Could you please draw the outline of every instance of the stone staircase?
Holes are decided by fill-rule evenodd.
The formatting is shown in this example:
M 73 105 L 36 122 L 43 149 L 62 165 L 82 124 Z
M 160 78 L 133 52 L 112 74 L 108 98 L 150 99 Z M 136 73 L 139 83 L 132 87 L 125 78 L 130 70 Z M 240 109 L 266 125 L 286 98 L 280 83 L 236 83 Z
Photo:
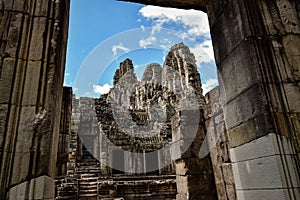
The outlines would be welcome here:
M 76 170 L 76 174 L 79 175 L 78 184 L 78 193 L 79 199 L 88 200 L 97 200 L 98 192 L 98 185 L 97 187 L 98 177 L 100 173 L 100 172 L 97 161 L 93 159 L 85 159 L 85 162 L 77 164 L 79 165 Z
M 85 200 L 97 200 L 98 192 L 97 184 L 98 180 L 98 177 L 91 173 L 87 173 L 85 174 L 81 174 L 80 176 L 80 180 L 79 178 L 78 183 L 79 191 L 78 189 L 79 198 Z
M 87 152 L 83 151 L 81 159 L 77 159 L 75 165 L 68 165 L 67 176 L 65 177 L 56 177 L 56 200 L 125 200 L 171 200 L 175 199 L 176 193 L 176 181 L 175 183 L 176 176 L 172 175 L 164 175 L 158 176 L 152 175 L 145 176 L 117 174 L 108 176 L 101 175 L 100 163 Z
M 75 180 L 64 178 L 56 178 L 55 182 L 56 186 L 56 200 L 67 200 L 71 199 L 74 200 L 78 199 L 78 185 L 77 180 L 73 181 Z
M 98 192 L 98 185 L 97 187 L 98 178 L 100 174 L 99 163 L 96 159 L 91 156 L 87 150 L 83 150 L 83 155 L 81 160 L 77 160 L 73 168 L 68 170 L 66 178 L 56 178 L 56 186 L 57 190 L 56 199 L 59 200 L 67 199 L 76 200 L 80 199 L 81 200 L 97 200 Z

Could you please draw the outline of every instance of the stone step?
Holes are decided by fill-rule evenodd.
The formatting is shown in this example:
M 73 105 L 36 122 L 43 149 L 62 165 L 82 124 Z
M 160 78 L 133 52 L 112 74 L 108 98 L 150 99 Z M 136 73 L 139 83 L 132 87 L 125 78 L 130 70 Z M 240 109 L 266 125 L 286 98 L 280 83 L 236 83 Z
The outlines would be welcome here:
M 97 190 L 97 185 L 94 185 L 90 186 L 79 186 L 79 189 L 82 190 L 88 190 L 93 189 Z
M 64 200 L 77 199 L 77 195 L 71 195 L 69 196 L 59 196 L 54 199 L 56 200 Z
M 79 190 L 79 193 L 82 194 L 97 194 L 97 189 L 87 189 L 83 190 Z
M 81 193 L 80 192 L 79 197 L 97 197 L 98 196 L 96 192 L 96 194 L 87 194 Z
M 61 192 L 59 190 L 58 195 L 58 196 L 62 197 L 69 196 L 77 196 L 77 191 L 75 192 L 76 191 L 73 192 L 69 191 L 68 193 L 67 191 Z
M 95 181 L 80 181 L 78 185 L 82 185 L 86 186 L 93 185 L 97 185 L 98 181 L 97 180 Z
M 90 173 L 86 173 L 84 174 L 80 174 L 80 177 L 83 178 L 96 178 L 98 177 L 94 175 L 96 174 Z
M 97 183 L 96 181 L 94 182 L 87 182 L 79 183 L 78 186 L 82 186 L 86 187 L 93 186 L 97 186 L 98 181 Z
M 99 173 L 102 171 L 98 169 L 81 169 L 76 171 L 77 174 L 88 173 Z
M 97 181 L 98 179 L 98 177 L 84 177 L 79 180 L 81 181 Z

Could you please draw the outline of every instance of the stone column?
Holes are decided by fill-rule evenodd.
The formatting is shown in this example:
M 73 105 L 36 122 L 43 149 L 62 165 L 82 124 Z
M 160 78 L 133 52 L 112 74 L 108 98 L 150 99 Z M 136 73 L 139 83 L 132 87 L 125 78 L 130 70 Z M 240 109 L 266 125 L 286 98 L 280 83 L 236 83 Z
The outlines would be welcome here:
M 69 5 L 69 0 L 46 1 L 42 0 L 1 0 L 0 5 L 0 85 L 0 155 L 1 162 L 0 171 L 0 199 L 54 199 L 54 180 L 56 163 L 63 85 L 63 81 L 68 31 Z
M 199 157 L 200 149 L 205 137 L 205 132 L 204 121 L 202 111 L 188 110 L 178 111 L 172 118 L 172 129 L 173 141 L 171 153 L 172 153 L 172 160 L 175 160 L 176 175 L 177 191 L 178 193 L 176 197 L 177 200 L 208 200 L 217 199 L 213 173 L 209 155 L 203 158 Z M 192 132 L 196 131 L 196 133 Z
M 69 159 L 70 147 L 71 127 L 72 106 L 72 88 L 70 87 L 63 87 L 63 95 L 61 113 L 60 128 L 58 146 L 57 158 L 56 171 L 56 176 L 58 177 L 62 176 L 66 176 L 67 170 L 67 163 Z
M 206 129 L 207 130 L 206 134 L 207 140 L 209 143 L 209 149 L 215 180 L 216 188 L 218 195 L 218 200 L 236 200 L 236 192 L 233 174 L 231 159 L 229 151 L 230 147 L 228 139 L 228 134 L 225 125 L 224 117 L 223 112 L 223 107 L 221 104 L 220 98 L 219 87 L 216 87 L 208 93 L 205 96 L 206 103 L 204 109 L 204 113 Z
M 146 154 L 144 149 L 143 152 L 143 171 L 145 175 L 146 173 L 146 163 L 147 165 L 146 160 Z
M 299 135 L 300 97 L 299 88 L 300 44 L 299 5 L 295 5 L 300 1 L 282 0 L 277 1 L 265 0 L 230 0 L 226 1 L 214 0 L 209 2 L 207 7 L 219 78 L 225 121 L 231 148 L 230 152 L 233 165 L 234 177 L 238 199 L 299 199 L 299 156 Z

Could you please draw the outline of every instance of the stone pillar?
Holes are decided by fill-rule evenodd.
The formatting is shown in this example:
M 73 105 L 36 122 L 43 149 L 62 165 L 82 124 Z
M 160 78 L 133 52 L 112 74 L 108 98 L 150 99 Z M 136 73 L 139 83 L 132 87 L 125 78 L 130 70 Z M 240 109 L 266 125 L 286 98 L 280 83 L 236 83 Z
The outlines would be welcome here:
M 137 157 L 135 165 L 136 165 L 136 169 L 137 173 L 141 173 L 140 174 L 144 173 L 144 154 L 140 153 L 136 155 L 138 156 Z
M 63 81 L 68 31 L 69 5 L 69 0 L 46 1 L 42 0 L 1 0 L 0 5 L 0 85 L 0 163 L 0 199 L 54 199 L 54 181 L 56 162 L 63 87 Z
M 58 146 L 57 160 L 56 169 L 56 176 L 66 176 L 67 170 L 67 163 L 69 160 L 70 143 L 71 131 L 71 126 L 72 106 L 72 88 L 70 87 L 64 87 L 63 90 L 63 95 L 61 113 L 60 128 Z
M 233 165 L 234 177 L 238 199 L 299 199 L 299 156 L 299 136 L 300 96 L 299 89 L 300 44 L 300 35 L 299 12 L 299 1 L 283 0 L 276 1 L 266 0 L 226 0 L 209 1 L 207 7 L 219 78 L 225 121 L 231 148 L 230 152 Z
M 236 200 L 236 192 L 233 174 L 231 159 L 229 150 L 230 148 L 227 131 L 225 127 L 225 124 L 223 112 L 223 107 L 221 104 L 219 89 L 218 86 L 205 95 L 205 99 L 206 103 L 204 109 L 204 113 L 206 129 L 207 131 L 206 136 L 209 143 L 209 147 L 211 160 L 214 174 L 215 182 L 219 200 Z
M 172 159 L 175 160 L 176 175 L 177 191 L 178 193 L 176 197 L 177 200 L 208 200 L 217 199 L 213 174 L 209 155 L 203 158 L 199 157 L 200 149 L 205 137 L 205 130 L 202 110 L 199 115 L 199 111 L 191 110 L 185 110 L 183 111 L 178 111 L 172 118 L 172 125 L 173 143 L 171 152 L 172 154 Z M 192 134 L 196 129 L 197 133 Z
M 144 149 L 143 152 L 143 171 L 145 175 L 146 173 L 146 163 L 147 165 L 146 160 L 146 154 Z

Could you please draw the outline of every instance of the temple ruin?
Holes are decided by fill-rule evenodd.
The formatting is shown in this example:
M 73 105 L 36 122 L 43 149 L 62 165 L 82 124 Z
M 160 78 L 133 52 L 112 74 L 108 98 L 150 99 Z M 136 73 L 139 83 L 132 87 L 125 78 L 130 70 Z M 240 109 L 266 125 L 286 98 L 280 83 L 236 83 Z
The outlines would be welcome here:
M 0 5 L 0 149 L 0 199 L 52 199 L 64 196 L 68 199 L 95 199 L 100 195 L 102 199 L 144 199 L 148 198 L 159 199 L 157 193 L 163 194 L 165 199 L 189 200 L 214 199 L 287 199 L 300 199 L 299 167 L 300 145 L 300 76 L 299 72 L 300 60 L 300 4 L 299 0 L 210 0 L 173 0 L 169 1 L 155 0 L 126 0 L 133 2 L 160 6 L 202 10 L 208 15 L 220 86 L 202 96 L 199 74 L 192 70 L 193 63 L 176 50 L 186 48 L 180 44 L 171 49 L 163 67 L 152 64 L 148 66 L 144 76 L 145 84 L 135 89 L 126 102 L 117 102 L 114 112 L 118 112 L 122 120 L 122 106 L 130 106 L 128 113 L 137 125 L 155 127 L 151 122 L 153 114 L 148 110 L 152 100 L 172 115 L 162 116 L 165 121 L 163 131 L 153 136 L 148 130 L 142 131 L 143 137 L 131 133 L 131 138 L 123 138 L 122 142 L 114 144 L 142 156 L 132 161 L 130 165 L 117 163 L 124 171 L 107 167 L 109 163 L 114 163 L 114 158 L 107 161 L 107 150 L 102 149 L 101 136 L 122 138 L 122 126 L 116 127 L 111 119 L 101 121 L 111 113 L 105 106 L 111 104 L 105 96 L 95 99 L 83 98 L 74 100 L 71 88 L 63 87 L 69 19 L 70 0 L 47 1 L 43 0 L 1 0 Z M 176 140 L 170 156 L 175 161 L 160 170 L 151 171 L 144 158 Z M 157 83 L 151 82 L 164 74 L 165 65 L 169 66 L 186 78 L 176 84 L 166 83 L 168 89 L 158 87 Z M 122 77 L 127 77 L 126 80 L 135 81 L 130 60 L 124 60 L 114 78 L 114 84 L 121 88 Z M 196 109 L 187 109 L 178 105 L 178 96 L 193 94 Z M 164 165 L 166 155 L 156 153 L 155 159 L 158 167 Z M 114 149 L 107 149 L 120 161 L 127 156 Z M 191 85 L 193 93 L 175 93 L 171 92 Z M 209 149 L 209 155 L 199 155 L 203 146 Z M 110 95 L 117 97 L 126 95 L 115 90 Z M 86 134 L 86 141 L 80 142 L 79 135 Z M 142 179 L 135 176 L 135 172 L 143 173 Z M 197 130 L 191 139 L 190 128 Z M 97 136 L 99 143 L 87 143 L 94 140 Z M 148 143 L 139 138 L 148 138 Z M 184 49 L 184 55 L 189 55 L 188 51 Z M 188 149 L 184 148 L 186 143 L 190 144 Z M 96 105 L 91 110 L 89 105 Z M 98 129 L 100 123 L 103 131 Z M 91 113 L 87 116 L 81 113 Z M 128 140 L 133 141 L 129 146 Z

